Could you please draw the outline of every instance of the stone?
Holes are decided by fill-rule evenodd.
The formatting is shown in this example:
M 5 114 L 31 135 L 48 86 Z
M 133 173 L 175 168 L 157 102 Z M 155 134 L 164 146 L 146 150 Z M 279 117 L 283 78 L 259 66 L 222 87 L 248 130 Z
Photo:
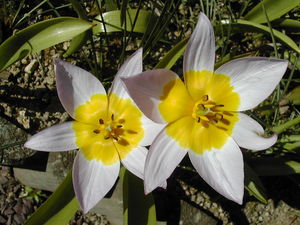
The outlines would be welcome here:
M 8 179 L 5 177 L 0 176 L 0 185 L 7 183 Z
M 186 202 L 182 200 L 180 202 L 181 207 L 180 218 L 180 224 L 186 225 L 184 224 L 193 225 L 217 225 L 218 221 L 212 217 L 208 215 L 199 209 Z
M 7 80 L 9 78 L 10 74 L 8 71 L 3 71 L 1 72 L 0 73 L 0 79 Z
M 38 64 L 37 60 L 35 59 L 34 59 L 25 67 L 24 71 L 29 74 L 30 74 L 37 68 Z

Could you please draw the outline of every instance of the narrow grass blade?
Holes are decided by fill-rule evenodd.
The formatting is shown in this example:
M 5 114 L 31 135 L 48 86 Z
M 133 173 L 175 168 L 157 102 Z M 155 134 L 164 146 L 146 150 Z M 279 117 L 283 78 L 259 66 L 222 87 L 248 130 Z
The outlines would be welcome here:
M 68 49 L 64 55 L 62 56 L 67 57 L 75 52 L 81 48 L 87 41 L 88 40 L 92 38 L 92 34 L 91 30 L 88 30 L 80 34 L 73 38 Z M 79 1 L 75 0 L 69 0 L 71 3 L 79 18 L 83 19 L 84 20 L 88 20 L 88 17 L 84 10 Z
M 111 11 L 119 9 L 118 8 L 117 4 L 115 0 L 105 0 L 105 7 L 107 11 Z
M 228 21 L 223 21 L 223 24 L 221 25 L 216 26 L 216 33 L 220 33 L 222 29 L 230 29 L 232 33 L 250 32 L 254 32 L 270 34 L 270 28 L 267 26 L 252 22 L 238 19 L 236 22 L 232 23 L 228 23 Z M 277 30 L 273 29 L 273 33 L 275 38 L 279 40 L 280 42 L 294 50 L 296 53 L 300 53 L 300 50 L 296 43 L 289 37 L 283 33 Z
M 162 68 L 171 69 L 171 68 L 183 54 L 186 48 L 187 43 L 189 38 L 185 38 L 175 45 L 158 63 L 155 67 L 156 68 Z

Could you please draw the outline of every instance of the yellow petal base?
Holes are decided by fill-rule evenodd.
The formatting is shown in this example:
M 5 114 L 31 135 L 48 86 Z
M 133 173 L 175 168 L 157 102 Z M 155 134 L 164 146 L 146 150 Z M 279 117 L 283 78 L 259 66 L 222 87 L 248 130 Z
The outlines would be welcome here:
M 184 93 L 180 87 L 173 86 L 174 90 L 168 91 L 175 94 L 168 96 L 167 101 L 163 100 L 159 108 L 162 116 L 168 120 L 172 118 L 180 118 L 175 120 L 166 127 L 166 131 L 167 135 L 175 139 L 182 148 L 190 149 L 198 154 L 202 154 L 213 149 L 221 149 L 231 135 L 235 124 L 239 120 L 238 115 L 236 112 L 240 103 L 240 97 L 233 89 L 230 83 L 230 77 L 222 74 L 214 74 L 209 71 L 189 71 L 184 75 L 189 77 L 188 82 L 186 83 L 188 95 L 188 97 L 182 98 L 187 95 L 177 94 L 176 93 Z M 181 105 L 185 108 L 176 110 L 171 106 L 177 104 L 178 109 Z M 168 89 L 171 84 L 167 84 L 165 88 Z M 185 114 L 190 111 L 189 115 Z M 193 104 L 189 104 L 192 100 Z M 183 102 L 186 104 L 181 104 Z
M 73 129 L 75 133 L 77 146 L 78 146 L 87 160 L 97 160 L 106 165 L 111 165 L 123 158 L 133 149 L 137 147 L 144 135 L 144 131 L 142 127 L 142 114 L 138 108 L 134 105 L 130 99 L 123 99 L 114 94 L 110 94 L 108 101 L 107 96 L 102 94 L 96 94 L 91 97 L 91 99 L 84 104 L 77 107 L 75 115 L 76 122 L 73 122 Z

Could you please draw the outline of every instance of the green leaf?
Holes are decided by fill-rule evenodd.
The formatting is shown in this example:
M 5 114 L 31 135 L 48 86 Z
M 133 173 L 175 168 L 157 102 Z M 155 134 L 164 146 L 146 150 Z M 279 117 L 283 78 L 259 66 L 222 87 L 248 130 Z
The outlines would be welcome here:
M 13 63 L 29 55 L 47 48 L 57 44 L 71 39 L 81 33 L 91 28 L 92 24 L 86 21 L 80 19 L 69 17 L 60 17 L 43 21 L 30 26 L 12 36 L 0 45 L 0 71 L 5 69 Z
M 249 194 L 254 196 L 257 199 L 263 203 L 267 204 L 267 198 L 265 193 L 265 189 L 259 178 L 255 172 L 253 170 L 247 163 L 244 164 L 245 176 L 245 187 Z
M 101 21 L 101 16 L 99 15 L 97 16 L 93 22 L 93 23 L 98 24 L 97 25 L 93 27 L 93 32 L 94 34 L 103 33 L 105 32 L 103 23 L 105 24 L 106 32 L 108 33 L 115 32 L 119 32 L 123 30 L 124 26 L 122 28 L 120 19 L 121 17 L 121 12 L 120 10 L 116 10 L 114 11 L 110 11 L 102 14 L 103 18 L 104 21 Z M 126 30 L 131 31 L 132 29 L 136 13 L 139 13 L 134 27 L 133 32 L 142 33 L 144 33 L 146 30 L 150 19 L 151 13 L 145 10 L 141 10 L 133 9 L 128 9 L 126 15 Z
M 300 21 L 291 19 L 279 19 L 272 22 L 272 23 L 274 27 L 281 27 L 291 32 L 292 33 L 300 34 Z
M 156 69 L 160 68 L 164 68 L 169 69 L 174 65 L 179 58 L 183 55 L 186 48 L 187 43 L 189 39 L 190 38 L 185 38 L 178 43 L 169 51 L 167 53 L 158 63 L 155 67 Z
M 74 216 L 76 212 L 79 208 L 79 205 L 75 196 L 73 188 L 72 179 L 72 175 L 71 170 L 64 180 L 59 186 L 56 190 L 37 210 L 27 221 L 24 225 L 56 225 L 58 224 L 63 225 L 67 225 L 72 217 Z
M 300 146 L 300 142 L 295 142 L 291 143 L 287 143 L 285 144 L 284 145 L 283 147 L 288 150 L 294 150 L 299 148 Z
M 123 184 L 123 206 L 124 204 L 123 213 L 123 225 L 156 225 L 156 214 L 154 202 L 152 194 L 144 195 L 144 185 L 142 180 L 134 175 L 124 168 L 121 168 L 121 177 Z
M 270 34 L 271 35 L 269 27 L 257 23 L 249 22 L 251 21 L 242 20 L 238 19 L 236 22 L 230 23 L 226 21 L 222 23 L 224 24 L 216 26 L 216 33 L 220 33 L 223 29 L 230 29 L 228 30 L 234 33 L 249 32 L 254 32 Z M 300 50 L 296 43 L 289 37 L 283 33 L 278 31 L 278 30 L 273 29 L 273 33 L 274 35 L 278 40 L 292 49 L 296 52 L 300 54 Z
M 292 90 L 286 97 L 286 99 L 288 99 L 292 104 L 296 105 L 300 105 L 300 86 L 298 86 Z
M 263 4 L 265 8 L 270 21 L 272 21 L 279 18 L 300 4 L 300 0 L 264 0 L 259 3 L 251 10 L 245 15 L 244 19 L 252 22 L 259 23 L 266 23 L 267 21 L 266 16 L 262 8 L 262 4 Z
M 260 176 L 281 176 L 286 175 L 299 174 L 300 172 L 300 163 L 296 161 L 284 158 L 259 158 L 255 159 L 251 159 L 251 165 L 254 171 Z

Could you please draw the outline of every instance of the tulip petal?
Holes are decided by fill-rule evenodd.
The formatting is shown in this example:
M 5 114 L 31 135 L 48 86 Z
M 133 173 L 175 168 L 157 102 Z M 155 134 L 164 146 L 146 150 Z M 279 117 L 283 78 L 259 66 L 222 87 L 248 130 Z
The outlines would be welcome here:
M 172 173 L 176 167 L 181 161 L 186 154 L 187 150 L 180 147 L 176 141 L 170 137 L 166 135 L 165 130 L 163 130 L 154 141 L 149 150 L 146 160 L 144 176 L 145 193 L 147 194 L 154 190 L 157 186 L 165 186 L 161 184 L 163 184 L 166 180 Z
M 73 150 L 78 148 L 76 144 L 75 143 L 75 135 L 72 128 L 72 122 L 66 122 L 64 123 L 55 125 L 51 127 L 45 129 L 30 137 L 24 145 L 27 149 L 28 148 L 41 151 L 48 151 L 52 152 L 63 151 Z
M 146 116 L 155 122 L 159 123 L 163 123 L 175 120 L 180 117 L 186 114 L 190 114 L 193 106 L 192 100 L 185 87 L 183 83 L 177 75 L 173 72 L 169 70 L 163 69 L 157 69 L 144 72 L 133 77 L 126 78 L 122 78 L 130 95 L 138 106 Z
M 279 82 L 284 74 L 286 70 L 288 65 L 288 61 L 284 60 L 277 59 L 273 59 L 261 57 L 246 57 L 234 60 L 233 60 L 225 64 L 216 70 L 216 73 L 223 74 L 227 75 L 231 77 L 231 84 L 234 88 L 234 91 L 240 95 L 240 105 L 238 110 L 241 111 L 251 109 L 255 107 L 265 99 L 272 93 L 276 86 Z
M 109 93 L 114 93 L 120 97 L 123 98 L 130 98 L 129 95 L 123 86 L 124 85 L 121 80 L 120 77 L 129 77 L 138 74 L 142 72 L 142 48 L 140 48 L 126 60 L 121 67 L 118 72 L 114 79 L 111 89 Z
M 144 137 L 139 144 L 139 145 L 143 146 L 147 146 L 152 144 L 153 141 L 163 128 L 164 128 L 165 124 L 157 123 L 154 122 L 145 116 L 143 114 L 142 120 L 144 131 Z
M 227 198 L 240 204 L 242 204 L 244 189 L 244 174 L 243 159 L 242 154 L 239 148 L 232 138 L 228 137 L 227 143 L 220 149 L 213 149 L 209 151 L 205 151 L 204 154 L 199 154 L 189 151 L 189 156 L 192 163 L 195 168 L 202 178 L 213 188 L 218 192 Z
M 184 54 L 183 65 L 183 71 L 185 75 L 189 71 L 193 70 L 194 71 L 198 71 L 207 70 L 212 71 L 214 70 L 215 54 L 215 40 L 213 28 L 210 21 L 204 13 L 200 13 L 198 21 L 194 31 L 191 36 Z M 188 81 L 188 76 L 185 76 L 185 81 Z
M 138 177 L 142 179 L 144 179 L 143 172 L 144 174 L 144 167 L 147 154 L 148 150 L 144 147 L 138 147 L 134 149 L 130 152 L 130 153 L 126 155 L 126 157 L 121 160 L 121 161 L 125 168 Z
M 144 49 L 140 48 L 134 52 L 131 56 L 126 59 L 126 60 L 120 68 L 116 76 L 128 77 L 141 73 L 143 68 L 142 62 L 142 58 L 143 50 Z
M 262 126 L 253 119 L 250 117 L 242 113 L 239 113 L 239 120 L 236 124 L 234 128 L 232 136 L 235 141 L 240 147 L 252 150 L 263 150 L 268 148 L 277 142 L 277 135 L 275 134 L 269 137 L 263 137 L 264 133 L 264 130 Z
M 57 89 L 58 95 L 61 102 L 66 111 L 70 114 L 69 115 L 75 119 L 74 113 L 77 106 L 84 104 L 95 94 L 106 94 L 105 89 L 97 78 L 90 73 L 82 69 L 67 62 L 55 58 L 55 68 Z
M 113 186 L 117 179 L 119 173 L 120 165 L 119 161 L 112 165 L 107 166 L 96 160 L 87 160 L 80 151 L 79 151 L 75 158 L 73 166 L 73 183 L 75 194 L 82 210 L 85 214 L 100 201 L 108 192 Z

